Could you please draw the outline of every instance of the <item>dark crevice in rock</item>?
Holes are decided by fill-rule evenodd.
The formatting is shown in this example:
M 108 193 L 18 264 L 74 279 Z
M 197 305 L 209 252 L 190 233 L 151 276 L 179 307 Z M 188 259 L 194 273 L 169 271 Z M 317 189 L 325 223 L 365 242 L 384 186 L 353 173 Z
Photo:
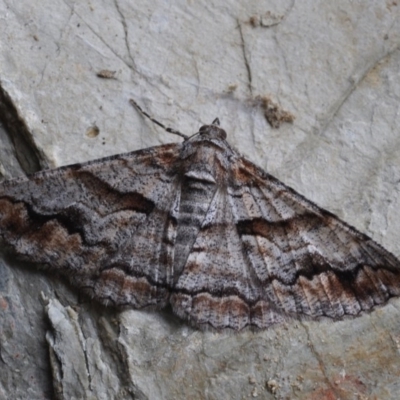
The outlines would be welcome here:
M 13 145 L 15 155 L 21 167 L 26 174 L 31 174 L 40 170 L 45 166 L 40 161 L 41 158 L 27 126 L 23 118 L 19 115 L 18 111 L 9 95 L 2 87 L 0 81 L 0 122 L 3 126 L 9 138 Z

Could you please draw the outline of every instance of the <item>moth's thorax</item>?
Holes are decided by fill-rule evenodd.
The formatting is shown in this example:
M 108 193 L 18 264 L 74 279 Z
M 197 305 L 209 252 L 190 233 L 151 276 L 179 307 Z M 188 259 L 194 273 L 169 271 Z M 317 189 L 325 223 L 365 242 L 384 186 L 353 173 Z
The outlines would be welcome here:
M 230 168 L 230 164 L 236 159 L 237 153 L 231 147 L 225 139 L 226 135 L 225 131 L 213 125 L 206 125 L 201 128 L 198 134 L 187 140 L 183 143 L 180 158 L 182 163 L 181 170 L 184 176 L 206 182 L 215 184 L 219 186 L 226 184 Z

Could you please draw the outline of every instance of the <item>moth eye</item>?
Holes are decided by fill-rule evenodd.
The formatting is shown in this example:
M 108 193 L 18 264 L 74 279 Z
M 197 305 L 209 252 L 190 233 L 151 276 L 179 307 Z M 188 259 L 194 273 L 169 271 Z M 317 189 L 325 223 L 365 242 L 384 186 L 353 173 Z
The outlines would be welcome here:
M 199 133 L 203 133 L 207 131 L 209 128 L 209 126 L 208 125 L 204 125 L 200 127 L 199 132 Z
M 222 139 L 226 139 L 227 136 L 226 131 L 221 129 L 220 131 L 220 135 Z

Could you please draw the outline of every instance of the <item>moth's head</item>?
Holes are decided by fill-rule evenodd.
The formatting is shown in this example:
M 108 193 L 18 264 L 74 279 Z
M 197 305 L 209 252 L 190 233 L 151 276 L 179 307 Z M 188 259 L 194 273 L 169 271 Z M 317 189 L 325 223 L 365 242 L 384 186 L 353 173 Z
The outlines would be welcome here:
M 203 125 L 199 130 L 199 134 L 200 136 L 204 136 L 208 135 L 214 138 L 222 139 L 226 139 L 227 135 L 226 133 L 223 129 L 219 127 L 220 123 L 219 119 L 217 118 L 209 125 Z

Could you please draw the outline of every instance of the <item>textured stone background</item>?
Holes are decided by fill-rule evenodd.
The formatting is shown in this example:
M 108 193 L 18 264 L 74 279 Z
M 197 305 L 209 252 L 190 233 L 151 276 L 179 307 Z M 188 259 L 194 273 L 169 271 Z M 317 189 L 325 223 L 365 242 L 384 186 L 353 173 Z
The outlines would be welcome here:
M 400 256 L 400 73 L 400 5 L 395 1 L 269 1 L 249 2 L 244 0 L 184 1 L 97 1 L 44 0 L 40 2 L 0 0 L 0 120 L 7 129 L 0 129 L 0 174 L 7 178 L 39 170 L 174 141 L 176 139 L 147 122 L 129 105 L 128 98 L 133 97 L 160 120 L 188 134 L 219 116 L 231 143 L 249 158 L 321 206 L 333 212 Z M 0 259 L 0 398 L 29 399 L 137 399 L 397 399 L 400 392 L 400 301 L 394 301 L 367 316 L 341 322 L 292 322 L 260 333 L 218 334 L 197 332 L 167 312 L 117 311 L 100 307 L 71 290 L 60 280 L 41 273 L 28 264 L 22 265 L 6 255 Z M 267 96 L 296 117 L 294 123 L 271 129 L 255 96 Z M 115 79 L 100 79 L 95 74 L 104 69 L 115 71 Z M 99 129 L 99 136 L 91 135 L 95 126 Z

